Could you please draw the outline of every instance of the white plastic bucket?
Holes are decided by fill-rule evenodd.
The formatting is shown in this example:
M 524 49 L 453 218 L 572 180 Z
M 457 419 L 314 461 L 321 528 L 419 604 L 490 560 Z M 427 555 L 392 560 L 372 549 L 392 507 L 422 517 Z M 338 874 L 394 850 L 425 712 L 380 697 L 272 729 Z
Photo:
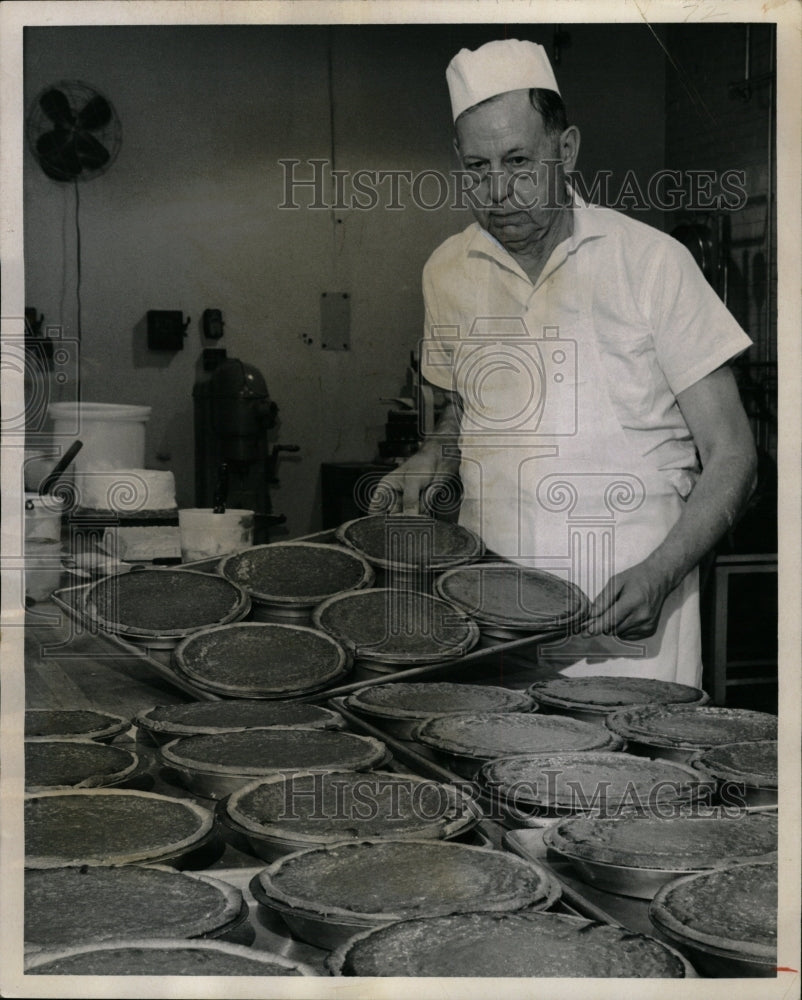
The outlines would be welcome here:
M 184 563 L 225 555 L 251 547 L 253 543 L 254 511 L 241 509 L 228 509 L 223 513 L 214 513 L 212 509 L 202 509 L 195 508 L 178 510 L 182 559 Z
M 152 408 L 148 406 L 82 402 L 52 403 L 49 408 L 49 413 L 54 425 L 53 431 L 55 440 L 66 448 L 76 439 L 83 441 L 83 447 L 74 460 L 73 467 L 76 474 L 89 470 L 143 468 L 145 463 L 145 426 Z

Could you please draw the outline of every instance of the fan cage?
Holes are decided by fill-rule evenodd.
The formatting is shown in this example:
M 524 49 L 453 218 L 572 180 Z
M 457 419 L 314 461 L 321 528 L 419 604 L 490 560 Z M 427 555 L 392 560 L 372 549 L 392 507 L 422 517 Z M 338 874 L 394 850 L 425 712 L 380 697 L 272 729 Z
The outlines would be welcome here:
M 26 136 L 29 149 L 34 158 L 49 178 L 62 183 L 91 180 L 106 172 L 114 163 L 120 150 L 122 142 L 122 128 L 114 105 L 104 94 L 95 87 L 80 80 L 73 79 L 56 81 L 42 88 L 37 94 L 31 105 L 26 121 Z M 90 100 L 100 96 L 107 104 L 111 113 L 110 121 L 97 130 L 91 130 L 91 134 L 104 146 L 109 154 L 108 160 L 98 169 L 83 169 L 73 176 L 61 178 L 54 177 L 45 170 L 37 146 L 38 141 L 43 134 L 54 129 L 54 123 L 42 109 L 41 102 L 43 96 L 53 90 L 60 90 L 67 99 L 73 116 L 77 116 Z

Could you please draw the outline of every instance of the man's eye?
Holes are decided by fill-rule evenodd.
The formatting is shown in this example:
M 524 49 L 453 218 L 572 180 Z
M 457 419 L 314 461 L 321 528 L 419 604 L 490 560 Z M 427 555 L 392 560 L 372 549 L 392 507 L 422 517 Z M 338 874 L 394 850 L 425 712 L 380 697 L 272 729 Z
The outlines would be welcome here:
M 507 162 L 510 165 L 514 167 L 522 167 L 528 164 L 529 162 L 528 158 L 523 156 L 516 156 L 508 159 Z

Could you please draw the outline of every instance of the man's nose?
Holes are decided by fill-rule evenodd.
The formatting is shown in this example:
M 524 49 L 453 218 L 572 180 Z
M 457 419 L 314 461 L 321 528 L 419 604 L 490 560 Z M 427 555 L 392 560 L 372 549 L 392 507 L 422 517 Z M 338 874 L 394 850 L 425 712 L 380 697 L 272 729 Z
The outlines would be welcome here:
M 509 196 L 510 178 L 504 170 L 497 169 L 490 172 L 489 177 L 491 202 L 495 205 L 499 205 L 506 201 Z

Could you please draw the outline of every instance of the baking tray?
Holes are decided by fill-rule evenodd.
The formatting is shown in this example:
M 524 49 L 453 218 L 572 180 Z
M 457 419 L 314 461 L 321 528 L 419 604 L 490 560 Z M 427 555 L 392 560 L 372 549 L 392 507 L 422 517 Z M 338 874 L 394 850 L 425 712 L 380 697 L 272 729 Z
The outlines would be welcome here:
M 171 654 L 175 643 L 171 642 L 168 648 L 160 648 L 157 640 L 139 642 L 99 629 L 95 623 L 90 623 L 82 608 L 83 597 L 92 585 L 92 582 L 55 590 L 50 599 L 73 621 L 96 636 L 113 650 L 126 656 L 138 659 L 163 680 L 198 700 L 219 700 L 221 696 L 201 687 L 177 671 L 172 664 Z M 292 700 L 316 703 L 324 702 L 333 697 L 349 694 L 362 688 L 389 682 L 426 679 L 431 677 L 465 679 L 468 674 L 492 683 L 481 671 L 493 657 L 505 657 L 507 653 L 557 638 L 562 632 L 555 632 L 528 636 L 482 649 L 476 649 L 459 658 L 400 670 L 335 687 L 324 688 Z M 183 565 L 207 572 L 214 572 L 218 559 Z M 505 663 L 504 670 L 507 675 L 514 674 L 515 664 Z M 523 677 L 520 688 L 526 688 L 532 679 Z

